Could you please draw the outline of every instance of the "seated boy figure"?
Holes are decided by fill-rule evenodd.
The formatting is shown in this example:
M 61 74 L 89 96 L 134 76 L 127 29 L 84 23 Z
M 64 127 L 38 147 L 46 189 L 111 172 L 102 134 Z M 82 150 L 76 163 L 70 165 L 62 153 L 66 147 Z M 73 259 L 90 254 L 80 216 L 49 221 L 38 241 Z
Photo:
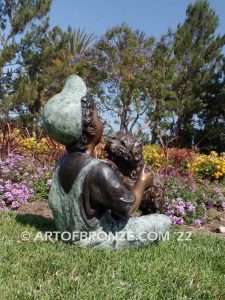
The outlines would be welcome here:
M 70 233 L 71 241 L 80 246 L 115 249 L 131 246 L 146 245 L 158 239 L 159 234 L 165 234 L 169 229 L 171 222 L 167 216 L 159 214 L 153 214 L 137 217 L 131 216 L 139 207 L 143 196 L 144 190 L 152 185 L 153 175 L 143 166 L 131 192 L 106 162 L 93 158 L 95 146 L 102 140 L 103 126 L 98 116 L 93 97 L 87 93 L 87 89 L 81 77 L 74 75 L 69 77 L 61 93 L 57 94 L 45 105 L 43 115 L 43 125 L 50 137 L 67 146 L 68 153 L 60 159 L 54 171 L 52 184 L 49 196 L 49 203 L 58 231 Z

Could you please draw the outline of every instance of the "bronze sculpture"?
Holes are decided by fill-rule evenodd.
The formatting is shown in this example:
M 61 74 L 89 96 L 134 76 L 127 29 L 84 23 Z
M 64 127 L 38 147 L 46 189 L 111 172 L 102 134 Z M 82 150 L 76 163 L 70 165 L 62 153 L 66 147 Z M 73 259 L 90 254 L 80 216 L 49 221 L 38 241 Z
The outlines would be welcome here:
M 43 125 L 50 136 L 67 147 L 68 154 L 59 160 L 54 173 L 53 180 L 49 196 L 49 204 L 59 231 L 71 233 L 71 241 L 81 246 L 87 246 L 97 248 L 118 248 L 130 246 L 146 245 L 153 241 L 148 235 L 151 231 L 157 234 L 167 232 L 171 223 L 170 219 L 164 215 L 154 214 L 138 217 L 132 217 L 133 213 L 139 208 L 145 189 L 151 186 L 153 179 L 153 175 L 145 166 L 141 166 L 132 191 L 127 188 L 107 162 L 93 158 L 93 154 L 96 146 L 102 138 L 103 126 L 98 116 L 93 97 L 89 94 L 83 81 L 80 77 L 74 75 L 69 77 L 62 92 L 53 97 L 45 106 L 43 114 Z M 117 237 L 120 232 L 120 239 Z M 139 237 L 142 232 L 142 238 Z

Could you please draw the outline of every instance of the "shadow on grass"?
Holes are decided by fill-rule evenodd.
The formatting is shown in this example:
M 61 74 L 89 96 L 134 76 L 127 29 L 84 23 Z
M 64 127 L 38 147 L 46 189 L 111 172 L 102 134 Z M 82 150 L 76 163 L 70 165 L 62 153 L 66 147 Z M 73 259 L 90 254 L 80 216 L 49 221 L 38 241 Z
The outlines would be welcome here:
M 37 231 L 47 232 L 45 231 L 55 231 L 56 229 L 54 222 L 51 218 L 44 217 L 39 215 L 31 214 L 18 214 L 15 219 L 16 219 L 16 221 L 24 225 L 29 225 L 34 227 L 38 230 Z

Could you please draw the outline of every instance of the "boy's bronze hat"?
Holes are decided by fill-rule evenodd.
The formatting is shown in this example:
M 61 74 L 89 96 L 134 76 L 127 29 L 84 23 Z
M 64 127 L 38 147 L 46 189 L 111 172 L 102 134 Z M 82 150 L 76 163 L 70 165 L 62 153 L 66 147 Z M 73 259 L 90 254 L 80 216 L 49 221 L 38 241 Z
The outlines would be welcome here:
M 54 96 L 48 101 L 44 107 L 42 118 L 42 124 L 49 136 L 58 142 L 63 144 L 68 145 L 77 141 L 80 137 L 82 133 L 82 121 L 81 100 L 87 93 L 87 89 L 85 84 L 81 77 L 76 75 L 72 75 L 67 79 L 64 87 L 62 91 Z

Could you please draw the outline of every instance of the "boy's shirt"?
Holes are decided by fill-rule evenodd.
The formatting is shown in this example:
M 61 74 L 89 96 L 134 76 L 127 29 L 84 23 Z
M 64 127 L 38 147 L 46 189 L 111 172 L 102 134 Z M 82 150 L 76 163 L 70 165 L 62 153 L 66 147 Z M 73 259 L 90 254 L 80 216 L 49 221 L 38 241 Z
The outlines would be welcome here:
M 92 168 L 86 176 L 84 183 L 82 194 L 82 214 L 86 222 L 92 227 L 96 227 L 99 223 L 100 219 L 107 210 L 111 210 L 112 216 L 122 219 L 126 219 L 128 213 L 136 200 L 134 194 L 125 187 L 121 180 L 107 163 L 101 160 L 97 165 Z M 62 158 L 59 162 L 60 167 L 59 174 L 60 183 L 66 193 L 70 191 L 80 170 L 93 158 L 85 153 L 75 152 L 69 154 Z

